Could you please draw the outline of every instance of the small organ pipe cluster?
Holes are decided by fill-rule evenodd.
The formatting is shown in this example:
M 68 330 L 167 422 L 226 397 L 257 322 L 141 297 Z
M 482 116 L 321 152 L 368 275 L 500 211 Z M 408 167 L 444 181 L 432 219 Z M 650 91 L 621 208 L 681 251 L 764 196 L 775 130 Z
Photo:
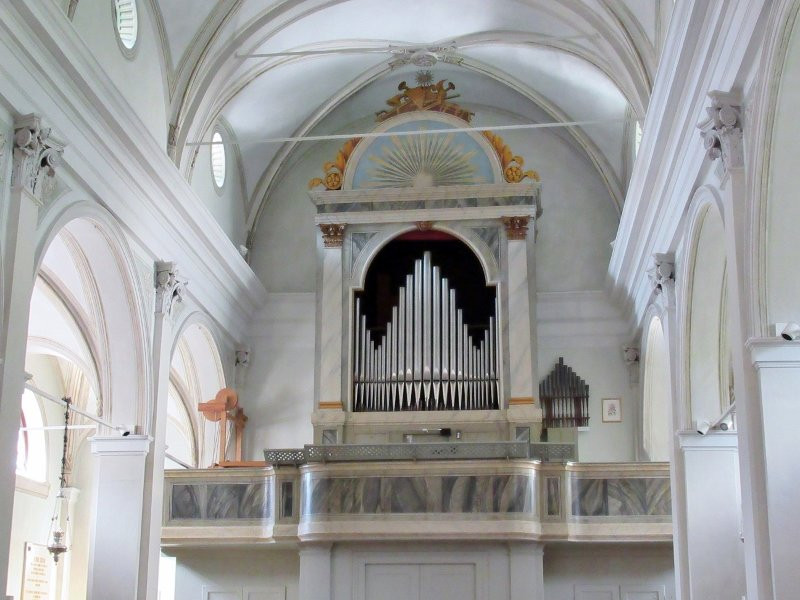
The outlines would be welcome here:
M 367 327 L 366 316 L 361 314 L 361 300 L 356 298 L 355 317 L 353 411 L 443 410 L 486 410 L 499 408 L 497 307 L 489 321 L 489 326 L 477 342 L 469 333 L 469 326 L 463 320 L 462 310 L 456 307 L 456 290 L 450 288 L 448 279 L 442 277 L 439 267 L 431 265 L 431 253 L 426 251 L 422 258 L 415 261 L 413 274 L 407 275 L 405 286 L 400 287 L 398 304 L 393 306 L 386 332 L 376 346 Z

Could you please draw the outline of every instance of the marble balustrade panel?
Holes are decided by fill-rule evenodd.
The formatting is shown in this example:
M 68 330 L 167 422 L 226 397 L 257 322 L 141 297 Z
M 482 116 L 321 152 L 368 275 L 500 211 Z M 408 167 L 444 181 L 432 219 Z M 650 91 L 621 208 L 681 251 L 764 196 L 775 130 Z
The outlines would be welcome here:
M 671 513 L 670 484 L 668 477 L 637 478 L 581 478 L 571 477 L 572 515 L 578 517 L 669 517 Z
M 353 212 L 390 211 L 451 208 L 473 208 L 503 206 L 530 206 L 535 205 L 536 196 L 528 196 L 522 195 L 505 197 L 489 198 L 434 199 L 430 200 L 402 200 L 373 202 L 368 200 L 357 202 L 321 204 L 317 207 L 318 214 L 329 214 Z
M 265 480 L 260 482 L 232 483 L 204 483 L 176 482 L 169 485 L 169 506 L 168 523 L 179 521 L 271 520 L 271 503 L 270 480 Z
M 307 473 L 303 479 L 303 516 L 318 515 L 437 514 L 475 513 L 494 514 L 528 514 L 531 518 L 535 517 L 536 511 L 534 475 L 480 475 L 391 477 L 377 476 L 349 477 L 312 477 Z

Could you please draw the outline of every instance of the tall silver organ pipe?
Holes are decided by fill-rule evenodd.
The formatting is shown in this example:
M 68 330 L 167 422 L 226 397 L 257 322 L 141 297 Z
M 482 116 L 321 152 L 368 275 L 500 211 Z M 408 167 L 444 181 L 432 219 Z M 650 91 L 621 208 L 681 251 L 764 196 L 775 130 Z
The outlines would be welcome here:
M 473 338 L 461 310 L 456 307 L 456 293 L 438 267 L 432 265 L 430 252 L 425 252 L 422 259 L 415 261 L 413 273 L 406 276 L 405 286 L 399 289 L 398 304 L 392 307 L 390 320 L 378 344 L 370 336 L 359 298 L 355 302 L 353 372 L 353 410 L 358 411 L 445 410 L 483 410 L 499 408 L 498 322 L 496 301 L 494 313 L 480 339 Z

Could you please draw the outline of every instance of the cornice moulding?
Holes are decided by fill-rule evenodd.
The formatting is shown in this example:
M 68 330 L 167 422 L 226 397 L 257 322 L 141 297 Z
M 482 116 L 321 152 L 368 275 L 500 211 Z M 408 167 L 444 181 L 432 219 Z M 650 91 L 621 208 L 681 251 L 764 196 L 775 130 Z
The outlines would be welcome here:
M 652 253 L 675 250 L 685 209 L 704 166 L 705 153 L 696 126 L 708 104 L 708 92 L 717 89 L 731 89 L 742 66 L 747 45 L 740 42 L 751 39 L 763 3 L 709 3 L 696 1 L 676 4 L 661 61 L 662 68 L 658 70 L 650 106 L 644 126 L 644 135 L 632 176 L 609 268 L 609 277 L 613 295 L 634 317 L 634 322 L 639 324 L 650 300 L 652 289 L 645 274 Z

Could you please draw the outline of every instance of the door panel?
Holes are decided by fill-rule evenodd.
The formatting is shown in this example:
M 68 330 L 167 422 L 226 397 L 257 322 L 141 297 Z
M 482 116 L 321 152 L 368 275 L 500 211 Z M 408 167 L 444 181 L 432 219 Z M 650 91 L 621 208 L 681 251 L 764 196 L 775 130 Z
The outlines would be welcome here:
M 477 600 L 476 593 L 476 577 L 474 564 L 442 564 L 438 565 L 422 565 L 421 571 L 420 600 Z
M 365 575 L 365 600 L 420 600 L 420 572 L 419 565 L 391 564 L 367 564 Z

